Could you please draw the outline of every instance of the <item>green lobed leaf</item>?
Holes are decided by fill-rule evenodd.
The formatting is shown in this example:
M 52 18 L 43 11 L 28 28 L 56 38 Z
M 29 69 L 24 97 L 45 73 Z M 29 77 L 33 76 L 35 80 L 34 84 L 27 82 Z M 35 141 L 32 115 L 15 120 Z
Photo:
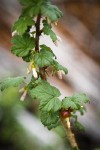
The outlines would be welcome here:
M 24 57 L 28 55 L 31 50 L 35 47 L 35 42 L 33 38 L 32 38 L 28 35 L 21 36 L 17 35 L 13 37 L 12 41 L 13 47 L 12 45 L 11 51 L 12 53 L 19 57 Z
M 45 49 L 46 50 L 52 52 L 51 48 L 47 46 L 44 44 L 39 46 L 42 48 L 40 49 Z
M 45 101 L 45 100 L 49 100 L 53 98 L 54 97 L 59 97 L 61 95 L 59 90 L 55 87 L 50 85 L 48 82 L 44 81 L 42 81 L 42 83 L 37 86 L 35 87 L 37 88 L 33 88 L 33 89 L 29 91 L 30 96 L 33 98 L 34 98 Z
M 29 93 L 32 98 L 40 100 L 40 108 L 42 111 L 46 111 L 50 112 L 48 111 L 56 112 L 61 109 L 61 102 L 58 97 L 60 96 L 60 94 L 59 90 L 55 87 L 51 86 L 48 82 L 44 81 L 42 81 L 42 83 L 31 90 L 30 89 Z
M 44 44 L 39 46 L 42 48 L 40 49 L 45 49 L 47 51 L 51 52 L 53 55 L 54 57 L 55 55 L 50 47 L 49 47 Z
M 89 98 L 85 95 L 87 94 L 79 93 L 80 94 L 76 93 L 74 94 L 72 95 L 74 96 L 67 97 L 63 99 L 62 104 L 62 108 L 67 109 L 67 108 L 71 108 L 75 110 L 76 108 L 76 110 L 79 109 L 83 112 L 81 106 L 84 106 L 84 102 L 85 103 L 89 102 Z
M 58 70 L 63 70 L 65 73 L 66 75 L 68 72 L 67 68 L 66 68 L 61 65 L 56 61 L 54 61 L 54 66 L 55 70 L 60 71 Z
M 73 94 L 72 98 L 75 103 L 83 105 L 85 103 L 89 102 L 89 98 L 86 94 L 82 93 L 77 93 Z
M 32 76 L 30 83 L 28 85 L 29 90 L 29 94 L 30 94 L 30 90 L 33 90 L 31 89 L 36 88 L 36 86 L 40 85 L 42 82 L 42 81 L 41 77 L 38 77 L 38 79 L 36 79 Z M 34 97 L 33 96 L 33 98 L 34 98 Z
M 24 16 L 27 15 L 33 18 L 34 17 L 38 15 L 39 14 L 42 3 L 42 0 L 37 0 L 39 1 L 35 0 L 34 0 L 32 4 L 26 5 L 28 6 L 23 9 L 23 14 Z
M 15 23 L 13 27 L 13 31 L 17 31 L 18 35 L 23 35 L 27 29 L 29 27 L 27 26 L 32 26 L 34 23 L 35 25 L 35 23 L 31 17 L 29 16 L 24 16 L 22 17 L 23 16 L 19 17 L 19 18 Z
M 28 55 L 27 55 L 21 58 L 25 61 L 28 62 L 30 62 L 31 61 L 33 57 L 32 58 L 32 53 L 30 52 L 29 51 Z
M 51 98 L 53 99 L 49 99 L 40 101 L 40 109 L 43 111 L 54 111 L 55 112 L 61 109 L 61 101 L 56 97 Z
M 57 39 L 57 36 L 56 35 L 52 30 L 52 26 L 48 24 L 49 23 L 45 20 L 43 20 L 43 33 L 46 35 L 50 35 L 51 38 L 54 43 Z
M 41 12 L 43 16 L 47 17 L 52 21 L 50 22 L 55 22 L 56 21 L 61 17 L 62 17 L 63 14 L 62 13 L 57 6 L 49 4 L 51 3 L 49 2 L 45 3 L 43 3 L 45 4 L 41 6 Z
M 54 113 L 55 112 L 50 112 L 42 111 L 41 114 L 40 119 L 41 117 L 41 121 L 45 127 L 46 125 L 48 129 L 51 130 L 53 128 L 57 127 L 59 124 L 59 113 L 58 112 Z
M 6 90 L 4 89 L 14 86 L 12 87 L 17 87 L 18 86 L 24 82 L 24 77 L 22 76 L 18 77 L 14 77 L 6 79 L 5 80 L 1 82 L 1 91 Z
M 77 106 L 74 101 L 73 102 L 71 97 L 67 97 L 63 99 L 62 102 L 62 108 L 66 109 L 70 108 L 75 109 L 77 109 Z
M 35 64 L 36 64 L 41 68 L 45 66 L 50 66 L 53 62 L 53 58 L 54 56 L 51 52 L 44 49 L 41 49 L 40 52 L 35 54 L 34 56 L 34 60 Z
M 51 5 L 50 0 L 19 0 L 20 3 L 24 6 L 23 13 L 25 15 L 27 15 L 33 17 L 37 16 L 39 13 L 40 11 L 42 15 L 43 16 L 48 17 L 51 21 L 52 22 L 53 22 L 57 21 L 61 16 L 62 18 L 62 12 L 58 9 L 59 8 L 53 5 Z

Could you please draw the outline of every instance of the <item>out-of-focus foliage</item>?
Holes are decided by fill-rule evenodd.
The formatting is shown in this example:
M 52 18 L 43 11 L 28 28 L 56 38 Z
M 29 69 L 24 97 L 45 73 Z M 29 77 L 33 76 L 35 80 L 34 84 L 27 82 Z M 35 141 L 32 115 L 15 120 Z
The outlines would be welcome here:
M 6 79 L 2 82 L 0 86 L 1 86 L 1 91 L 2 91 L 8 88 L 9 87 L 17 87 L 24 82 L 24 77 L 23 77 L 19 76 L 21 77 L 10 78 Z
M 28 103 L 24 103 L 24 106 L 22 106 L 21 102 L 19 100 L 19 96 L 16 88 L 8 88 L 10 89 L 6 89 L 1 95 L 0 93 L 0 148 L 1 146 L 0 150 L 5 144 L 5 148 L 7 147 L 6 145 L 7 144 L 9 148 L 13 150 L 13 149 L 20 150 L 31 150 L 34 145 L 34 143 L 26 132 L 21 125 L 17 122 L 16 117 L 17 110 L 18 111 L 22 110 L 24 107 L 28 105 Z M 28 143 L 28 147 L 27 145 Z M 24 144 L 25 143 L 27 144 Z
M 55 148 L 48 146 L 46 146 L 42 144 L 41 146 L 38 144 L 37 143 L 36 138 L 28 133 L 19 123 L 16 118 L 17 112 L 19 112 L 24 109 L 30 106 L 31 100 L 28 99 L 24 102 L 23 103 L 19 101 L 20 95 L 19 97 L 18 90 L 18 89 L 14 87 L 12 89 L 12 87 L 7 89 L 2 93 L 0 93 L 0 150 L 2 150 L 4 148 L 8 150 L 8 149 L 15 150 L 30 150 L 34 149 L 41 150 L 50 150 L 48 149 L 54 150 Z

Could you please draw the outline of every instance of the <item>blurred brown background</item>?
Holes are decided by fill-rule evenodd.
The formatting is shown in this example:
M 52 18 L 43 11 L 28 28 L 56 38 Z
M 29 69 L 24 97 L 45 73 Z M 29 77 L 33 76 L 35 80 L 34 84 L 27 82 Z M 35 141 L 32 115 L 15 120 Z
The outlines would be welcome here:
M 62 41 L 57 48 L 48 40 L 50 39 L 45 39 L 45 37 L 41 38 L 41 41 L 44 42 L 44 41 L 53 48 L 56 55 L 60 63 L 68 68 L 69 72 L 68 76 L 64 76 L 63 80 L 60 80 L 56 77 L 48 79 L 53 83 L 57 85 L 61 91 L 63 96 L 70 95 L 74 92 L 83 92 L 89 95 L 91 102 L 87 107 L 87 113 L 82 117 L 79 116 L 79 120 L 85 125 L 86 131 L 80 133 L 76 130 L 77 139 L 79 143 L 81 150 L 93 150 L 98 147 L 100 147 L 100 1 L 98 0 L 52 0 L 52 3 L 56 4 L 62 10 L 63 14 L 63 18 L 59 21 L 58 26 L 54 26 L 54 29 L 57 33 L 62 39 Z M 10 53 L 11 41 L 11 26 L 16 20 L 20 14 L 21 10 L 21 6 L 19 4 L 17 0 L 0 0 L 0 79 L 10 76 L 21 75 L 26 73 L 26 64 L 20 59 L 14 56 Z M 33 110 L 35 106 L 31 107 L 31 103 L 27 106 Z M 28 150 L 34 150 L 32 148 Z M 0 150 L 4 149 L 2 147 Z

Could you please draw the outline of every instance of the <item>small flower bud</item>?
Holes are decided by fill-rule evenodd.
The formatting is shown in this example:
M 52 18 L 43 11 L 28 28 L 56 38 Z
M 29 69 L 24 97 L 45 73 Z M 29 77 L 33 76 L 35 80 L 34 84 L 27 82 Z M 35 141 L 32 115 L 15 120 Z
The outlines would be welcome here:
M 21 97 L 20 100 L 23 101 L 25 100 L 27 94 L 27 90 L 24 90 L 24 92 Z
M 47 17 L 47 20 L 48 24 L 51 24 L 51 20 Z
M 82 109 L 84 106 L 81 106 Z
M 38 74 L 37 73 L 36 68 L 32 68 L 32 72 L 35 79 L 37 79 L 38 78 Z
M 16 30 L 12 32 L 12 37 L 16 35 L 17 35 L 17 31 Z
M 58 25 L 58 21 L 54 22 L 55 25 L 57 26 Z
M 62 39 L 58 36 L 57 35 L 57 40 L 55 41 L 54 42 L 55 45 L 58 46 L 58 42 L 62 42 Z
M 30 71 L 28 67 L 27 69 L 27 74 L 30 74 L 31 70 Z
M 19 91 L 19 93 L 21 93 L 25 91 L 24 87 L 23 89 L 22 87 Z
M 57 36 L 57 40 L 60 42 L 62 42 L 62 40 L 60 36 Z
M 59 70 L 58 72 L 57 70 L 58 78 L 61 79 L 62 79 L 62 75 L 65 75 L 65 72 L 63 70 Z
M 32 69 L 31 65 L 31 63 L 27 69 L 27 74 L 31 74 L 30 73 Z

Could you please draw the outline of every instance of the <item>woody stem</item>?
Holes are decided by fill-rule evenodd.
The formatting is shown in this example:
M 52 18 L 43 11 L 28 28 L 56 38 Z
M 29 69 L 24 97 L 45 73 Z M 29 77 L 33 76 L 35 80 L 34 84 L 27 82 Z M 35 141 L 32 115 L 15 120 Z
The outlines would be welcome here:
M 35 46 L 35 51 L 38 52 L 39 52 L 39 39 L 41 34 L 40 25 L 41 17 L 41 13 L 39 13 L 37 17 L 36 24 L 35 23 L 36 30 L 36 34 L 35 41 L 36 39 Z M 43 80 L 46 80 L 45 68 L 43 67 L 44 68 L 39 68 L 40 75 Z
M 67 138 L 72 149 L 75 150 L 79 150 L 75 137 L 71 129 L 70 120 L 70 118 L 68 117 L 65 119 L 64 120 L 61 116 L 60 118 L 62 123 L 64 127 L 66 132 Z
M 35 23 L 36 30 L 36 34 L 35 41 L 36 39 L 35 44 L 35 51 L 38 52 L 39 52 L 39 44 L 40 30 L 40 24 L 41 18 L 41 14 L 39 13 L 37 17 L 36 24 Z

